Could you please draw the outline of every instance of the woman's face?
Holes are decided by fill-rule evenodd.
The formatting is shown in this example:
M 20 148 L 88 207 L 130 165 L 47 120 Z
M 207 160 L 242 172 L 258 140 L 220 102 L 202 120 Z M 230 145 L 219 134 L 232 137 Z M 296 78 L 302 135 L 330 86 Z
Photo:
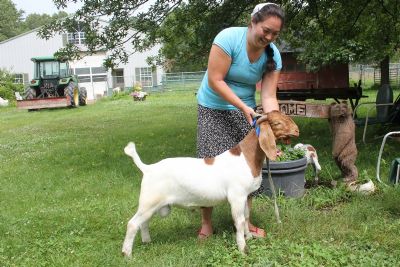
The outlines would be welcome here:
M 276 40 L 280 32 L 282 25 L 282 20 L 278 17 L 274 16 L 270 16 L 263 21 L 256 23 L 251 22 L 251 33 L 253 45 L 257 47 L 265 47 L 272 42 Z

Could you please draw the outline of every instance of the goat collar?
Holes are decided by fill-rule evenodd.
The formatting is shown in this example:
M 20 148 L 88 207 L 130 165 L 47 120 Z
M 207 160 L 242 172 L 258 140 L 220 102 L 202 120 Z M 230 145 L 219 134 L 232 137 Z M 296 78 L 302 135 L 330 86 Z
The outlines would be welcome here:
M 260 127 L 258 123 L 257 125 L 257 120 L 262 117 L 260 116 L 262 115 L 258 114 L 253 117 L 253 121 L 252 125 L 255 129 L 257 137 L 259 137 L 260 133 Z

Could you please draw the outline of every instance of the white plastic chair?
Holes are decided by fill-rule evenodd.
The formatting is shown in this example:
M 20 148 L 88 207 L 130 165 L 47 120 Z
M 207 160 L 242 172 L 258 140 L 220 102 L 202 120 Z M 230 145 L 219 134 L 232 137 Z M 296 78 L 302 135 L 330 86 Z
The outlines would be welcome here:
M 23 100 L 23 99 L 19 92 L 15 92 L 16 101 L 17 100 Z
M 392 135 L 400 135 L 400 131 L 393 131 L 395 132 L 390 132 L 385 135 L 382 142 L 378 157 L 376 172 L 376 178 L 379 182 L 383 183 L 380 177 L 380 167 L 381 159 L 385 143 L 386 143 L 387 138 L 391 136 Z M 395 170 L 396 174 L 395 183 L 397 185 L 399 181 L 400 169 L 400 165 L 397 165 L 397 169 Z

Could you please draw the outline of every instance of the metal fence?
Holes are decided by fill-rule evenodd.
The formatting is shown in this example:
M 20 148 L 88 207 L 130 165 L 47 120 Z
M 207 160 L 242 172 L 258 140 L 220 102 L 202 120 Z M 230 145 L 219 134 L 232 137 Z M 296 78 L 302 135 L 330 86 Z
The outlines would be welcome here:
M 199 87 L 204 76 L 205 72 L 206 71 L 200 71 L 198 72 L 189 72 L 171 73 L 167 73 L 163 74 L 161 83 L 162 85 L 162 90 L 174 91 L 191 90 L 197 90 Z
M 164 73 L 161 78 L 161 80 L 157 85 L 155 81 L 151 84 L 144 85 L 142 86 L 144 91 L 149 92 L 177 91 L 197 91 L 200 85 L 206 71 L 200 71 L 198 72 L 190 72 Z M 123 77 L 112 76 L 107 79 L 108 95 L 112 95 L 113 91 L 116 87 L 120 87 L 121 91 L 125 91 L 130 90 L 134 87 L 135 83 L 134 77 L 125 76 Z
M 375 66 L 369 65 L 351 65 L 349 71 L 350 80 L 355 81 L 361 80 L 363 85 L 379 85 L 381 80 L 380 68 Z M 390 85 L 394 87 L 400 87 L 400 63 L 391 63 L 389 67 L 389 71 Z

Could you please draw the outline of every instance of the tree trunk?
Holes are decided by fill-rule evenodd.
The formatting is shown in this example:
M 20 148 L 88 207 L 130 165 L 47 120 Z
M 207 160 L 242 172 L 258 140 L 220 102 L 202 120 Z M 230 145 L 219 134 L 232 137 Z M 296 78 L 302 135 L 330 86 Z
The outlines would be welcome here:
M 388 85 L 390 84 L 389 67 L 390 59 L 388 55 L 380 62 L 381 76 L 381 87 L 386 84 Z

